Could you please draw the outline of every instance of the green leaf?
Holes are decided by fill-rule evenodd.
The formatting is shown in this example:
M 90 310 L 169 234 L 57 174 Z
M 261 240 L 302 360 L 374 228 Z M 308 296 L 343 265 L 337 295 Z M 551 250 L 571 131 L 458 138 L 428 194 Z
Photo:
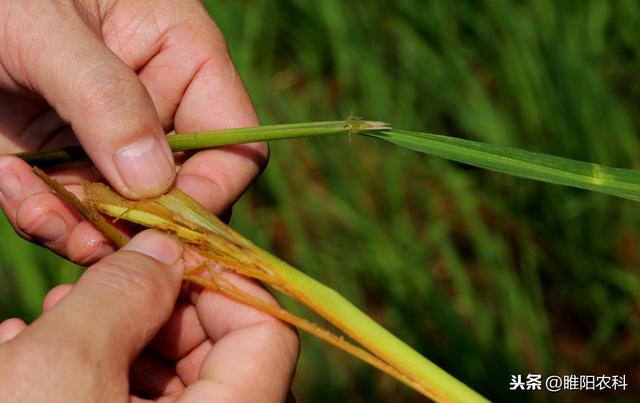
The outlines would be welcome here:
M 368 132 L 362 134 L 384 140 L 408 149 L 483 168 L 515 176 L 556 184 L 590 190 L 640 202 L 640 172 L 635 170 L 616 168 L 507 147 L 434 134 L 397 130 L 388 131 Z

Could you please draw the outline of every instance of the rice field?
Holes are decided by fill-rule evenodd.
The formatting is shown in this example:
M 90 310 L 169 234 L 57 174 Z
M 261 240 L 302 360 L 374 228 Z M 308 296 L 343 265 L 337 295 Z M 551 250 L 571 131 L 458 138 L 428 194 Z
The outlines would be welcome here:
M 506 176 L 430 157 L 359 136 L 274 142 L 270 167 L 234 208 L 232 226 L 260 245 L 335 288 L 416 349 L 491 400 L 547 401 L 553 397 L 545 392 L 516 393 L 508 391 L 511 375 L 532 373 L 564 375 L 625 375 L 631 390 L 593 394 L 566 391 L 552 396 L 558 401 L 638 400 L 640 319 L 640 209 L 634 201 Z M 640 168 L 640 4 L 634 1 L 530 2 L 418 1 L 205 0 L 228 41 L 231 52 L 264 124 L 341 120 L 352 114 L 393 124 L 395 128 L 438 133 L 624 168 Z M 417 394 L 371 368 L 305 334 L 294 390 L 298 402 L 422 402 Z M 30 319 L 39 315 L 42 296 L 51 285 L 74 280 L 80 269 L 17 238 L 3 220 L 0 224 L 0 320 L 15 315 Z M 294 313 L 300 309 L 284 301 Z

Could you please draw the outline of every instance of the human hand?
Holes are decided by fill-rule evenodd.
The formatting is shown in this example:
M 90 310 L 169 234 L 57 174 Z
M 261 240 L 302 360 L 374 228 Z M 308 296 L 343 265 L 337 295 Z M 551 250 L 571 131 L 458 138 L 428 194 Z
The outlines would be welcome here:
M 298 354 L 298 341 L 294 330 L 272 317 L 208 291 L 192 293 L 193 304 L 181 302 L 173 309 L 179 294 L 183 267 L 182 248 L 179 242 L 155 230 L 148 230 L 135 236 L 127 246 L 90 267 L 75 286 L 59 286 L 50 292 L 44 302 L 45 313 L 28 327 L 16 318 L 0 323 L 0 392 L 3 402 L 138 401 L 225 402 L 279 402 L 286 399 Z M 243 290 L 273 303 L 273 298 L 255 283 L 231 274 L 227 279 Z
M 123 195 L 132 198 L 155 196 L 167 190 L 174 181 L 176 166 L 165 139 L 165 131 L 185 132 L 257 125 L 258 121 L 249 98 L 229 57 L 223 37 L 199 1 L 82 0 L 43 1 L 39 0 L 0 1 L 0 99 L 0 154 L 81 144 L 103 176 Z M 54 195 L 46 185 L 32 173 L 28 165 L 15 157 L 0 157 L 0 205 L 15 229 L 24 238 L 36 241 L 80 264 L 91 264 L 114 250 L 104 237 Z M 175 184 L 214 213 L 222 213 L 241 194 L 267 161 L 267 147 L 261 143 L 199 152 L 185 160 L 178 169 Z M 80 193 L 80 179 L 96 179 L 95 170 L 75 168 L 50 172 L 72 192 Z

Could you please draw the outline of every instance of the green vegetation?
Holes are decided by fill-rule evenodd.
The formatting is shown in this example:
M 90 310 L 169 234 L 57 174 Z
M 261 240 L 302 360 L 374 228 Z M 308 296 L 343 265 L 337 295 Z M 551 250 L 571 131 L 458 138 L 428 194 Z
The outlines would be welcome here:
M 271 167 L 234 209 L 233 225 L 253 241 L 335 288 L 437 364 L 492 400 L 514 400 L 508 391 L 510 374 L 626 374 L 631 384 L 639 358 L 640 319 L 638 315 L 640 210 L 636 203 L 609 196 L 513 178 L 428 157 L 379 142 L 343 136 L 273 143 Z M 531 2 L 529 6 L 514 2 L 432 1 L 309 1 L 206 1 L 229 42 L 231 51 L 264 123 L 276 123 L 342 119 L 349 111 L 407 129 L 440 133 L 625 168 L 640 168 L 637 130 L 640 124 L 640 5 L 635 2 Z M 299 401 L 415 401 L 417 395 L 373 369 L 303 334 L 303 351 L 294 389 Z M 76 271 L 17 240 L 3 223 L 0 250 L 0 319 L 14 315 L 33 318 L 46 287 L 73 276 Z M 557 399 L 580 400 L 580 396 L 560 394 Z M 630 399 L 639 392 L 632 390 L 622 396 Z

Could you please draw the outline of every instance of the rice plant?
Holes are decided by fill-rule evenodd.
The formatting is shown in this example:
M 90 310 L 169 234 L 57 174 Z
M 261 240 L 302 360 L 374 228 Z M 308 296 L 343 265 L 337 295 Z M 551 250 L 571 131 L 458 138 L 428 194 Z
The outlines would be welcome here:
M 634 342 L 640 335 L 636 301 L 640 288 L 638 243 L 640 219 L 636 203 L 619 198 L 512 178 L 428 157 L 357 136 L 273 142 L 270 167 L 235 208 L 231 225 L 259 245 L 336 289 L 432 361 L 492 400 L 533 400 L 538 394 L 512 394 L 507 387 L 511 373 L 635 373 L 640 351 Z M 639 168 L 637 131 L 639 126 L 640 8 L 634 1 L 568 3 L 564 2 L 382 1 L 353 2 L 327 1 L 206 0 L 207 6 L 229 42 L 231 52 L 264 123 L 340 120 L 347 110 L 393 123 L 398 127 L 453 136 L 612 166 Z M 304 346 L 294 386 L 298 401 L 418 401 L 416 394 L 363 365 L 302 334 Z M 69 281 L 79 272 L 73 266 L 16 238 L 6 223 L 2 223 L 0 261 L 0 319 L 17 315 L 29 319 L 38 314 L 44 290 L 61 281 Z M 582 401 L 585 395 L 559 394 L 558 400 Z M 296 314 L 309 314 L 284 299 L 285 307 Z M 637 399 L 637 392 L 629 389 L 620 399 Z
M 230 228 L 185 194 L 176 189 L 161 197 L 145 201 L 127 201 L 105 186 L 98 184 L 85 184 L 86 202 L 82 202 L 36 167 L 34 171 L 66 201 L 80 212 L 117 246 L 124 246 L 127 240 L 98 213 L 172 232 L 204 258 L 204 269 L 211 262 L 264 282 L 309 307 L 364 347 L 360 347 L 284 310 L 275 309 L 228 284 L 216 271 L 209 270 L 210 279 L 198 276 L 202 265 L 188 269 L 185 279 L 267 312 L 298 327 L 355 356 L 402 382 L 427 397 L 442 402 L 466 402 L 485 401 L 482 397 L 448 374 L 395 337 L 333 290 L 262 250 Z M 345 121 L 292 124 L 206 132 L 174 134 L 167 139 L 174 152 L 253 142 L 343 134 L 376 137 L 406 148 L 521 177 L 586 189 L 640 201 L 640 172 L 610 167 L 511 148 L 432 134 L 395 130 L 386 123 L 350 119 Z M 16 154 L 31 164 L 53 166 L 77 164 L 87 160 L 78 146 L 66 149 Z

